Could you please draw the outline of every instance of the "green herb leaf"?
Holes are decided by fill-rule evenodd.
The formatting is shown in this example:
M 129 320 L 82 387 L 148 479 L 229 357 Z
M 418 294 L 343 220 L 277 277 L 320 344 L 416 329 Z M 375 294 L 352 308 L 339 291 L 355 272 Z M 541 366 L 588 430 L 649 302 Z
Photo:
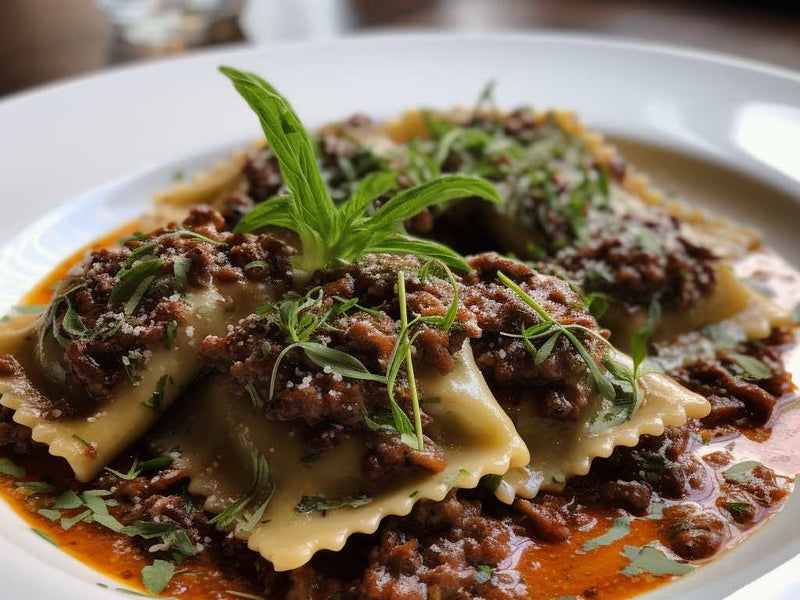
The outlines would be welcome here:
M 629 559 L 630 563 L 621 571 L 625 575 L 630 576 L 647 573 L 657 576 L 674 575 L 685 575 L 695 570 L 692 565 L 674 560 L 668 556 L 658 547 L 650 545 L 646 545 L 642 547 L 625 546 L 622 555 Z
M 457 473 L 448 478 L 444 482 L 445 486 L 448 491 L 452 490 L 462 476 L 469 476 L 470 472 L 464 468 L 460 468 Z
M 234 230 L 235 233 L 247 233 L 257 231 L 269 226 L 277 226 L 293 230 L 297 227 L 297 223 L 293 220 L 291 216 L 295 210 L 293 198 L 289 196 L 279 196 L 270 199 L 257 205 L 239 221 Z
M 451 268 L 463 272 L 467 272 L 471 269 L 462 256 L 445 245 L 429 240 L 418 239 L 412 236 L 397 234 L 388 237 L 369 247 L 369 251 L 375 253 L 400 254 L 412 254 L 428 258 L 437 259 Z
M 154 392 L 149 399 L 143 403 L 143 405 L 155 411 L 161 411 L 166 397 L 166 387 L 170 377 L 167 373 L 158 379 Z
M 762 361 L 752 356 L 734 352 L 728 354 L 744 372 L 743 378 L 753 380 L 761 380 L 770 378 L 773 375 L 771 369 Z
M 20 478 L 24 477 L 26 473 L 25 469 L 15 464 L 11 459 L 3 456 L 0 460 L 0 474 L 7 475 L 16 478 Z
M 166 325 L 165 330 L 165 345 L 168 350 L 170 350 L 174 348 L 178 324 L 177 320 L 172 320 Z
M 651 301 L 648 311 L 646 323 L 635 332 L 630 341 L 631 354 L 633 361 L 634 378 L 638 380 L 638 375 L 640 367 L 647 355 L 647 345 L 649 340 L 655 332 L 661 319 L 661 308 L 659 300 L 655 298 Z
M 302 496 L 300 501 L 295 507 L 295 511 L 302 514 L 309 514 L 315 512 L 325 512 L 340 509 L 345 507 L 356 508 L 371 503 L 373 499 L 365 494 L 337 499 L 329 499 L 324 495 L 306 496 Z
M 137 521 L 131 525 L 123 527 L 120 532 L 130 536 L 137 536 L 147 539 L 160 538 L 164 543 L 169 545 L 175 550 L 186 556 L 192 556 L 196 554 L 196 550 L 193 545 L 186 531 L 175 525 L 165 522 Z
M 481 564 L 476 567 L 475 578 L 476 582 L 479 584 L 487 583 L 492 579 L 493 575 L 493 569 L 489 565 Z
M 367 380 L 386 383 L 386 376 L 373 374 L 356 358 L 342 351 L 314 342 L 297 342 L 298 346 L 303 349 L 307 357 L 318 366 L 328 369 L 332 372 L 351 379 Z
M 35 528 L 31 528 L 32 532 L 46 541 L 57 548 L 59 545 L 50 535 L 40 530 Z
M 732 482 L 740 484 L 745 484 L 749 483 L 754 479 L 753 470 L 757 467 L 763 466 L 759 461 L 745 461 L 733 465 L 723 472 L 723 476 L 726 481 Z
M 58 520 L 61 516 L 60 511 L 52 509 L 40 509 L 36 512 L 51 521 Z
M 143 567 L 141 573 L 142 582 L 145 588 L 150 592 L 154 594 L 161 594 L 167 586 L 175 573 L 175 566 L 171 563 L 160 559 L 156 559 L 153 564 Z
M 485 180 L 461 175 L 447 175 L 424 183 L 418 186 L 403 191 L 389 200 L 377 210 L 370 222 L 372 228 L 388 228 L 419 213 L 422 209 L 435 205 L 443 204 L 455 199 L 469 197 L 478 197 L 491 202 L 499 204 L 502 200 L 499 194 L 492 184 Z
M 630 532 L 630 528 L 631 518 L 627 516 L 622 516 L 615 519 L 609 530 L 605 533 L 584 543 L 583 548 L 584 551 L 590 551 L 600 547 L 609 545 L 627 536 Z
M 53 493 L 57 488 L 51 484 L 44 482 L 15 482 L 15 488 L 21 488 L 34 494 Z
M 746 502 L 724 502 L 724 508 L 730 512 L 734 517 L 740 519 L 745 517 L 749 514 L 752 509 L 752 505 Z
M 72 489 L 64 492 L 56 499 L 52 505 L 53 509 L 69 510 L 78 508 L 83 505 L 83 502 L 77 494 Z
M 376 199 L 392 190 L 396 185 L 397 173 L 390 171 L 383 171 L 379 172 L 371 173 L 360 182 L 353 196 L 344 203 L 341 208 L 341 218 L 346 223 L 351 223 L 363 214 L 369 205 Z
M 164 265 L 164 260 L 154 258 L 139 263 L 130 269 L 123 272 L 112 289 L 109 299 L 111 306 L 125 301 L 125 315 L 131 315 L 154 279 L 156 275 L 160 273 Z
M 61 522 L 62 529 L 66 531 L 70 529 L 80 522 L 83 521 L 92 515 L 92 511 L 87 509 L 73 517 L 69 518 L 62 518 L 60 522 Z
M 481 483 L 489 492 L 494 493 L 499 487 L 503 479 L 503 475 L 492 474 L 484 475 L 481 479 Z
M 173 274 L 175 281 L 175 286 L 178 291 L 185 292 L 189 287 L 188 276 L 190 272 L 192 264 L 192 260 L 185 256 L 178 256 L 173 261 Z
M 536 352 L 534 358 L 534 365 L 539 366 L 545 362 L 552 352 L 557 342 L 561 335 L 561 331 L 558 331 L 550 337 Z

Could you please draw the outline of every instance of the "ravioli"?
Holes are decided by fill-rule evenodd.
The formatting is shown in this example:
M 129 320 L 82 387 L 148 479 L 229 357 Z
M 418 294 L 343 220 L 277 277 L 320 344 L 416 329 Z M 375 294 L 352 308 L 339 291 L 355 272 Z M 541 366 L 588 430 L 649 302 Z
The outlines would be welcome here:
M 192 382 L 201 370 L 196 355 L 196 345 L 207 335 L 225 333 L 228 323 L 236 321 L 269 298 L 269 291 L 260 285 L 234 286 L 215 287 L 189 292 L 185 299 L 191 308 L 184 322 L 177 330 L 173 349 L 154 349 L 136 384 L 126 381 L 118 385 L 112 399 L 91 414 L 76 418 L 48 419 L 43 416 L 44 408 L 48 403 L 46 388 L 59 385 L 39 357 L 41 345 L 36 336 L 37 323 L 15 322 L 0 335 L 0 352 L 14 356 L 22 367 L 22 372 L 0 378 L 0 404 L 15 411 L 14 418 L 16 422 L 31 428 L 33 440 L 47 444 L 52 455 L 62 457 L 67 461 L 80 481 L 90 481 L 122 451 L 148 431 L 186 386 Z M 159 411 L 146 406 L 165 376 Z
M 510 504 L 516 496 L 533 499 L 540 490 L 561 491 L 570 476 L 587 474 L 594 458 L 610 456 L 616 446 L 635 447 L 642 435 L 662 435 L 666 426 L 681 426 L 690 418 L 701 418 L 709 414 L 711 406 L 705 398 L 684 388 L 668 377 L 657 373 L 649 373 L 638 379 L 643 398 L 638 409 L 627 421 L 603 430 L 593 428 L 593 417 L 601 412 L 607 402 L 598 393 L 590 402 L 576 421 L 555 420 L 537 416 L 534 402 L 525 402 L 515 407 L 503 406 L 515 422 L 517 430 L 526 443 L 531 454 L 531 463 L 523 468 L 509 469 L 496 492 L 498 499 Z
M 445 376 L 430 371 L 418 373 L 424 398 L 438 398 L 438 403 L 425 403 L 425 409 L 439 429 L 448 466 L 442 473 L 416 472 L 375 481 L 364 477 L 361 467 L 363 449 L 357 439 L 350 439 L 311 462 L 293 424 L 266 420 L 262 412 L 248 400 L 226 391 L 227 380 L 218 377 L 188 393 L 180 410 L 155 437 L 152 444 L 160 451 L 179 450 L 177 465 L 187 469 L 191 477 L 189 492 L 206 497 L 205 510 L 219 512 L 246 494 L 251 477 L 251 457 L 254 449 L 268 459 L 275 491 L 259 523 L 249 531 L 237 526 L 235 536 L 247 540 L 249 548 L 260 553 L 280 571 L 297 568 L 307 562 L 317 550 L 340 550 L 351 533 L 374 533 L 384 516 L 408 514 L 418 499 L 442 500 L 451 488 L 474 488 L 484 474 L 503 474 L 510 468 L 521 467 L 529 462 L 529 453 L 507 415 L 499 407 L 476 366 L 468 342 L 456 356 L 455 370 Z M 295 508 L 304 496 L 321 495 L 331 500 L 365 496 L 371 500 L 360 506 L 301 515 Z

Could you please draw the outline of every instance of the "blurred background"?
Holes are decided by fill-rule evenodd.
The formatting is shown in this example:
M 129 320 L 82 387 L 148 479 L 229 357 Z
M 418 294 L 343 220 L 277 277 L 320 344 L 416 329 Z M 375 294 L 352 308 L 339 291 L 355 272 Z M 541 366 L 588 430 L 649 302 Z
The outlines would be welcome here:
M 0 0 L 0 96 L 71 76 L 107 69 L 119 64 L 158 59 L 225 44 L 247 44 L 334 37 L 353 32 L 376 31 L 392 28 L 449 31 L 530 31 L 543 30 L 582 32 L 690 46 L 729 53 L 800 70 L 800 0 L 683 1 L 679 0 Z

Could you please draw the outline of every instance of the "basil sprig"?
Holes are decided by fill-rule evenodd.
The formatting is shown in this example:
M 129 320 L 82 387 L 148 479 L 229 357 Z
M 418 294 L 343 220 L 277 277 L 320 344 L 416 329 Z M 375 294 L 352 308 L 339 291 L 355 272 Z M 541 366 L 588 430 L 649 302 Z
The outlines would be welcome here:
M 403 232 L 402 223 L 427 207 L 445 203 L 458 198 L 474 196 L 496 203 L 502 202 L 499 194 L 490 183 L 479 178 L 457 175 L 439 177 L 398 193 L 370 215 L 365 214 L 372 200 L 394 188 L 394 175 L 390 173 L 376 173 L 364 180 L 351 198 L 338 207 L 333 202 L 318 167 L 312 143 L 304 127 L 289 103 L 275 88 L 257 75 L 222 66 L 220 71 L 227 76 L 258 117 L 267 140 L 278 161 L 282 175 L 290 194 L 274 198 L 259 205 L 243 218 L 235 229 L 236 233 L 253 232 L 268 226 L 277 226 L 292 230 L 298 235 L 302 245 L 302 254 L 292 259 L 296 267 L 308 272 L 333 264 L 352 261 L 368 253 L 414 254 L 439 259 L 452 268 L 467 271 L 469 267 L 460 255 L 442 244 L 409 236 Z

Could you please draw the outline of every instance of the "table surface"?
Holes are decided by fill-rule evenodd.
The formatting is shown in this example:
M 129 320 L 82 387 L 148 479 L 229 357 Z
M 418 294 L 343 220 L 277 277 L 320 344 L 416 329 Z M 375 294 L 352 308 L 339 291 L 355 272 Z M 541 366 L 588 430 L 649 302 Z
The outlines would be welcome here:
M 391 28 L 486 31 L 550 29 L 594 33 L 697 47 L 734 54 L 800 70 L 800 3 L 796 0 L 771 1 L 682 2 L 661 0 L 248 0 L 240 31 L 232 34 L 231 40 L 256 42 L 338 35 L 357 30 Z M 0 96 L 75 75 L 103 70 L 131 60 L 149 60 L 155 57 L 132 56 L 91 0 L 0 0 Z

